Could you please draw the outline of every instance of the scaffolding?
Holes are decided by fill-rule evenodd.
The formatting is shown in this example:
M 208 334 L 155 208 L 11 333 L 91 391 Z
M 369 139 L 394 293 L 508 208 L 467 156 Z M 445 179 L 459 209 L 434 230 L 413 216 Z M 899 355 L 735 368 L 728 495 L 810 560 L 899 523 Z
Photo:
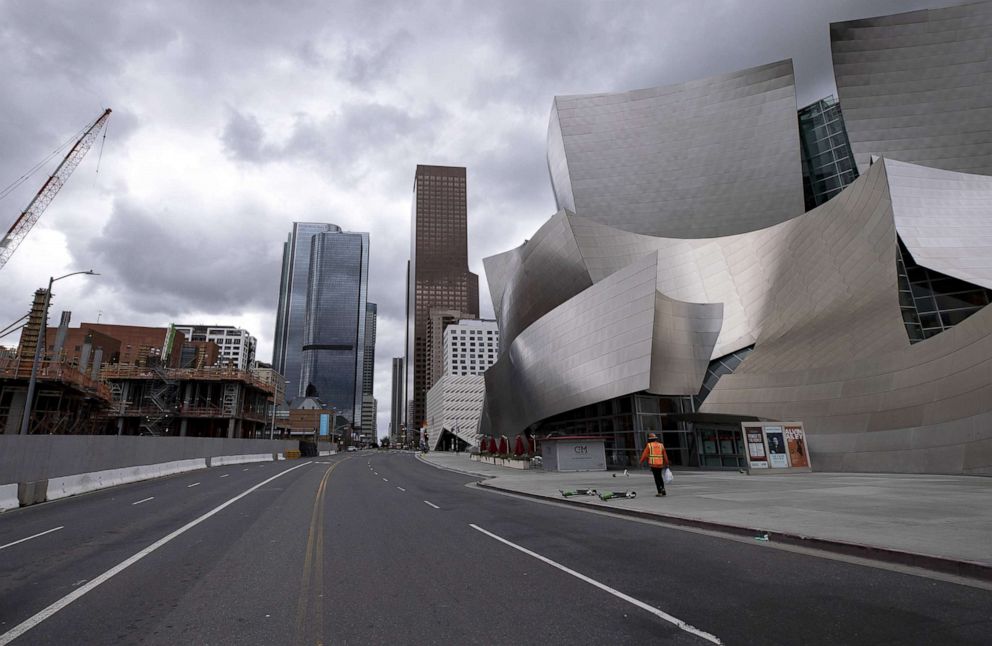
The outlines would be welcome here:
M 111 365 L 103 367 L 99 375 L 109 386 L 113 399 L 106 415 L 106 425 L 120 434 L 226 437 L 261 437 L 268 419 L 269 401 L 273 397 L 274 387 L 250 372 L 228 367 L 182 368 L 163 367 L 150 358 L 147 365 Z

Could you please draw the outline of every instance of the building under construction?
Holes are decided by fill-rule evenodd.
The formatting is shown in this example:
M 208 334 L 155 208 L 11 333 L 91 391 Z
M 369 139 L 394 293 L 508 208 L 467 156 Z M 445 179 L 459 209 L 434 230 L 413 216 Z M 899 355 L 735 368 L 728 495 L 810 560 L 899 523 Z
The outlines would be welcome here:
M 101 432 L 105 422 L 101 417 L 111 402 L 111 392 L 107 385 L 100 380 L 99 375 L 80 370 L 78 366 L 55 360 L 44 354 L 40 357 L 36 373 L 37 389 L 28 428 L 30 432 L 40 434 L 76 434 Z M 46 290 L 37 290 L 27 322 L 22 330 L 19 347 L 15 350 L 0 349 L 0 433 L 19 433 L 22 422 L 44 304 Z
M 130 435 L 138 434 L 244 438 L 262 437 L 268 421 L 273 388 L 247 371 L 230 368 L 170 368 L 161 366 L 153 360 L 143 365 L 105 364 L 100 374 L 109 387 L 113 400 L 105 415 L 109 426 L 108 432 Z
M 38 336 L 43 338 L 38 371 L 38 391 L 29 428 L 29 433 L 92 433 L 247 438 L 262 437 L 274 398 L 274 380 L 232 367 L 215 365 L 219 350 L 214 342 L 187 342 L 182 333 L 168 328 L 83 323 L 77 328 L 69 328 L 70 313 L 64 311 L 58 329 L 45 332 L 42 324 L 45 290 L 38 291 L 17 351 L 0 354 L 0 433 L 19 432 Z

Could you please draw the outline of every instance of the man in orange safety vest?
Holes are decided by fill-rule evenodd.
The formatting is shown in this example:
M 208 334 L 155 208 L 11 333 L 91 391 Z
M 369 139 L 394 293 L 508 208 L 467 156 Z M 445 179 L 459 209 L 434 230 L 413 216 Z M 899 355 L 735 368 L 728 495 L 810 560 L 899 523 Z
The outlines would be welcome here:
M 663 472 L 670 464 L 664 445 L 659 441 L 656 434 L 650 433 L 648 436 L 648 442 L 641 455 L 639 462 L 641 465 L 646 459 L 653 474 L 657 490 L 656 496 L 666 496 L 666 494 Z

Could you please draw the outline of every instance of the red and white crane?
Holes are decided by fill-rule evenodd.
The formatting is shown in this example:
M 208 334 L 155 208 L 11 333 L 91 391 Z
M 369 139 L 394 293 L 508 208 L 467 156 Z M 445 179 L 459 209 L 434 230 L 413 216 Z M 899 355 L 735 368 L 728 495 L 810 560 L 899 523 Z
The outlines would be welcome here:
M 0 270 L 4 266 L 81 161 L 93 144 L 99 132 L 104 126 L 112 111 L 108 108 L 89 126 L 65 156 L 62 161 L 0 241 Z

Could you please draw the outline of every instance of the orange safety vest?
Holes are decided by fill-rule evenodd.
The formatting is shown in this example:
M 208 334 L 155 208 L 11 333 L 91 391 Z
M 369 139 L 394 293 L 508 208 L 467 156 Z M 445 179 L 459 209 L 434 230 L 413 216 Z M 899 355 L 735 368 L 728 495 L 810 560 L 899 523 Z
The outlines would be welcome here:
M 668 462 L 667 454 L 663 444 L 657 441 L 650 441 L 645 447 L 639 462 L 642 462 L 647 459 L 650 468 L 660 468 L 666 466 Z

